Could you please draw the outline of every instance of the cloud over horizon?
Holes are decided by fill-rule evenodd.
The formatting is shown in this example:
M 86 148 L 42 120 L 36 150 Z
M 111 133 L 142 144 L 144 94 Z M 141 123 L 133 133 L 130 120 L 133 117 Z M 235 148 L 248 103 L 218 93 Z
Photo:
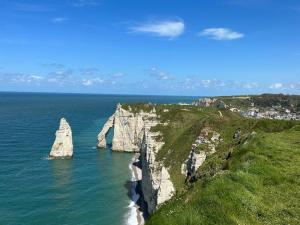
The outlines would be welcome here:
M 244 82 L 240 81 L 203 78 L 200 76 L 186 76 L 182 78 L 176 78 L 171 75 L 170 74 L 155 67 L 150 68 L 147 73 L 140 81 L 129 81 L 123 79 L 123 73 L 119 72 L 104 75 L 100 75 L 98 69 L 72 69 L 65 67 L 62 69 L 60 64 L 57 64 L 59 68 L 45 74 L 35 74 L 11 73 L 0 71 L 0 86 L 19 85 L 20 87 L 29 88 L 33 91 L 40 87 L 50 87 L 54 90 L 59 90 L 56 88 L 72 87 L 76 88 L 80 87 L 87 92 L 90 90 L 99 90 L 101 94 L 102 88 L 119 88 L 132 89 L 133 93 L 129 92 L 127 94 L 139 94 L 135 92 L 138 91 L 147 90 L 147 93 L 151 94 L 160 93 L 170 94 L 175 93 L 180 93 L 183 95 L 200 95 L 213 93 L 217 95 L 221 93 L 242 94 L 275 93 L 300 94 L 300 82 L 286 82 L 262 83 L 255 81 Z
M 283 87 L 283 84 L 281 83 L 274 83 L 270 85 L 269 88 L 274 89 L 279 89 Z
M 82 85 L 87 86 L 91 86 L 91 85 L 104 83 L 104 80 L 102 78 L 98 77 L 91 79 L 83 79 L 82 81 Z
M 173 79 L 171 75 L 168 73 L 160 70 L 156 67 L 151 67 L 150 70 L 150 76 L 154 77 L 159 80 L 164 81 L 170 80 Z
M 42 70 L 39 72 L 31 72 L 25 73 L 12 71 L 0 66 L 0 90 L 9 90 L 8 87 L 18 87 L 15 90 L 21 91 L 24 86 L 24 90 L 41 91 L 45 90 L 50 91 L 57 91 L 80 90 L 85 93 L 94 92 L 102 93 L 102 90 L 127 90 L 127 94 L 174 94 L 179 93 L 182 95 L 211 95 L 244 94 L 273 93 L 300 94 L 300 80 L 286 81 L 279 80 L 275 81 L 262 81 L 254 78 L 248 81 L 244 81 L 237 79 L 217 79 L 212 76 L 199 75 L 180 75 L 173 70 L 170 71 L 162 69 L 157 66 L 153 66 L 147 69 L 140 69 L 138 78 L 127 71 L 126 73 L 121 70 L 117 71 L 102 71 L 101 67 L 96 66 L 86 67 L 71 67 L 65 64 L 54 62 L 48 63 L 37 63 Z

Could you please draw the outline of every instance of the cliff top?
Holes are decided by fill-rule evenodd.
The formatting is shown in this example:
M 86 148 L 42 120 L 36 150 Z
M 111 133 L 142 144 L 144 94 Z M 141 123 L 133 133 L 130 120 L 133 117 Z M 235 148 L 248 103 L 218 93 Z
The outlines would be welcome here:
M 300 154 L 300 121 L 290 121 L 246 118 L 227 109 L 219 109 L 215 107 L 201 107 L 190 105 L 167 105 L 141 104 L 123 104 L 122 108 L 137 113 L 141 110 L 148 113 L 155 108 L 160 123 L 152 129 L 161 133 L 157 138 L 165 143 L 158 153 L 157 157 L 168 169 L 177 192 L 175 197 L 160 208 L 150 219 L 146 224 L 163 224 L 168 225 L 181 224 L 275 224 L 279 221 L 286 224 L 295 224 L 300 218 L 298 202 L 299 190 Z M 185 161 L 190 153 L 191 147 L 199 135 L 204 131 L 210 136 L 215 132 L 219 133 L 222 140 L 213 154 L 209 155 L 203 164 L 192 175 L 193 179 L 187 182 L 181 171 L 181 166 Z M 219 97 L 225 102 L 228 98 L 231 102 L 237 100 L 242 102 L 255 99 L 256 105 L 263 98 L 262 105 L 274 105 L 267 102 L 272 98 L 281 98 L 280 102 L 281 106 L 285 100 L 285 96 L 254 96 L 248 97 L 240 96 L 238 97 Z
M 253 107 L 264 108 L 275 108 L 279 109 L 279 108 L 292 110 L 290 111 L 295 112 L 300 112 L 300 95 L 294 95 L 274 94 L 264 94 L 260 95 L 238 96 L 226 96 L 216 97 L 216 99 L 221 100 L 227 105 L 230 107 L 234 107 L 241 108 L 241 109 Z

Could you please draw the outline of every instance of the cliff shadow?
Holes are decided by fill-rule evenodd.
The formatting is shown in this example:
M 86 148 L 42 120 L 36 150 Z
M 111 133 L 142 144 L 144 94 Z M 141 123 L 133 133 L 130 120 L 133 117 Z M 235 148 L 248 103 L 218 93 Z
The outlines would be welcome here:
M 141 161 L 139 160 L 134 162 L 133 161 L 132 165 L 140 169 L 142 169 Z
M 109 129 L 105 135 L 106 142 L 106 146 L 108 149 L 112 149 L 112 143 L 114 132 L 114 128 L 113 127 L 109 128 Z
M 132 199 L 132 193 L 131 189 L 132 185 L 133 182 L 129 180 L 127 180 L 124 185 L 125 189 L 126 187 L 127 192 L 127 196 L 131 201 Z
M 146 202 L 145 202 L 142 190 L 142 180 L 140 179 L 136 179 L 138 178 L 138 174 L 137 170 L 140 169 L 141 171 L 141 166 L 140 157 L 137 157 L 132 164 L 132 176 L 134 176 L 132 180 L 127 180 L 124 185 L 124 186 L 127 190 L 127 195 L 132 202 L 135 202 L 136 207 L 138 208 L 141 213 L 142 211 L 142 213 L 144 220 L 148 218 L 149 214 L 148 213 L 148 207 Z

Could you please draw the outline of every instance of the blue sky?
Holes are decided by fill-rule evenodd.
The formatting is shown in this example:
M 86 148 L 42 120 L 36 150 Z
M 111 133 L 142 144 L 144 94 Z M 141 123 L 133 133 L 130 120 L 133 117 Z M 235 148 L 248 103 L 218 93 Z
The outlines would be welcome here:
M 279 1 L 273 0 L 206 0 L 200 1 L 150 0 L 146 1 L 138 0 L 123 1 L 111 0 L 0 0 L 0 91 L 24 91 L 141 94 L 186 95 L 219 95 L 242 94 L 270 92 L 275 93 L 289 93 L 300 94 L 300 2 L 296 0 Z

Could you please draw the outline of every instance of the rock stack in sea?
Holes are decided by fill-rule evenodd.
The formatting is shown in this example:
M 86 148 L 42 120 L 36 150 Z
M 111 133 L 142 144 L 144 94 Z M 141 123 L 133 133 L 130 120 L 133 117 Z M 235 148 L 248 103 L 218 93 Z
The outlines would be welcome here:
M 50 154 L 49 154 L 51 158 L 59 158 L 72 157 L 73 155 L 73 149 L 72 132 L 71 128 L 65 118 L 61 118 L 60 123 L 59 129 L 56 132 L 56 138 L 52 147 Z

